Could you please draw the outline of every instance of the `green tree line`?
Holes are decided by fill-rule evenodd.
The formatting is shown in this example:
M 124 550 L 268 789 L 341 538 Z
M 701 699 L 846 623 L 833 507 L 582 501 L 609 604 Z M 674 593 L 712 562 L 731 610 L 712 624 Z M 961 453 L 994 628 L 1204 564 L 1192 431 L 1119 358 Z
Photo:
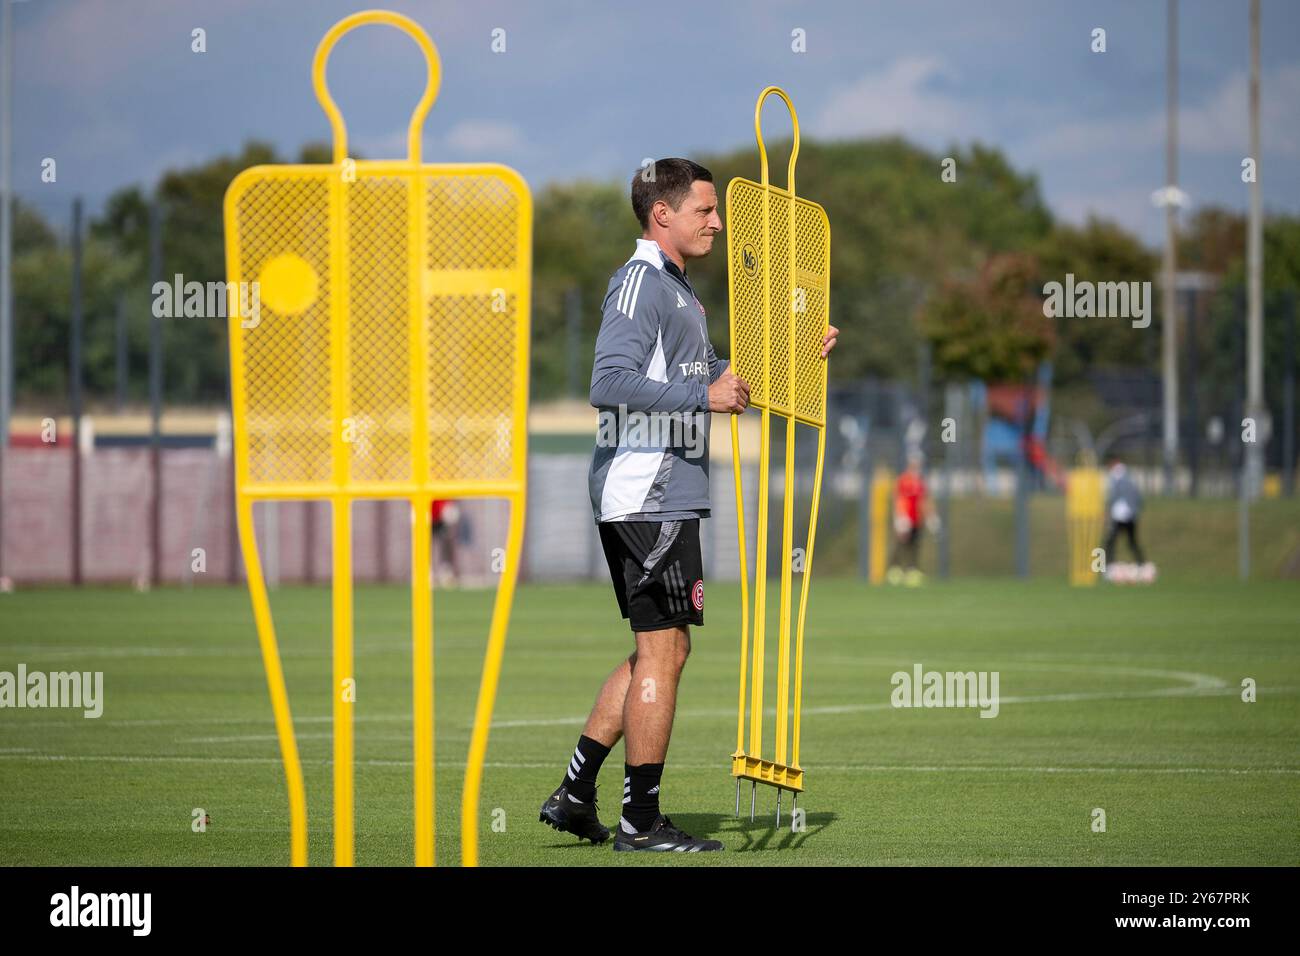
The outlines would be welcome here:
M 943 156 L 896 137 L 864 140 L 802 143 L 797 170 L 798 192 L 825 205 L 833 231 L 831 322 L 842 330 L 832 376 L 913 379 L 920 347 L 929 345 L 938 380 L 1020 380 L 1042 359 L 1052 359 L 1063 393 L 1087 391 L 1089 370 L 1102 367 L 1158 367 L 1159 315 L 1145 331 L 1115 319 L 1047 319 L 1041 311 L 1043 285 L 1066 275 L 1098 282 L 1155 280 L 1159 256 L 1121 226 L 1094 218 L 1080 227 L 1054 220 L 1034 174 L 1016 170 L 999 150 L 976 143 L 954 151 L 956 181 L 941 177 Z M 265 143 L 249 142 L 239 153 L 164 174 L 152 194 L 137 185 L 117 191 L 90 222 L 84 247 L 85 381 L 89 401 L 102 401 L 115 393 L 114 316 L 121 300 L 128 316 L 129 400 L 146 397 L 150 310 L 149 211 L 154 202 L 163 210 L 162 274 L 203 282 L 225 280 L 222 199 L 235 174 L 262 162 L 328 163 L 328 147 L 313 144 L 287 158 Z M 535 193 L 532 389 L 534 399 L 586 394 L 601 302 L 611 273 L 627 259 L 639 230 L 628 201 L 628 180 L 550 184 Z M 19 203 L 15 223 L 16 374 L 19 406 L 67 401 L 71 257 L 68 247 L 33 210 Z M 1236 213 L 1207 207 L 1183 224 L 1179 265 L 1220 275 L 1222 288 L 1200 334 L 1207 357 L 1203 372 L 1229 393 L 1241 377 L 1230 347 L 1241 334 L 1234 301 L 1243 284 L 1245 223 Z M 171 403 L 218 404 L 225 401 L 227 352 L 225 321 L 215 318 L 165 319 L 165 398 Z M 1265 226 L 1266 286 L 1272 295 L 1300 287 L 1300 218 L 1272 215 Z M 727 353 L 726 261 L 721 244 L 712 256 L 689 267 L 720 354 Z M 758 178 L 757 154 L 750 148 L 694 157 L 712 170 L 721 195 L 732 177 Z M 1270 396 L 1280 402 L 1284 324 L 1270 320 L 1266 348 Z M 789 143 L 771 148 L 772 181 L 784 186 Z M 577 327 L 566 318 L 566 300 L 577 295 Z

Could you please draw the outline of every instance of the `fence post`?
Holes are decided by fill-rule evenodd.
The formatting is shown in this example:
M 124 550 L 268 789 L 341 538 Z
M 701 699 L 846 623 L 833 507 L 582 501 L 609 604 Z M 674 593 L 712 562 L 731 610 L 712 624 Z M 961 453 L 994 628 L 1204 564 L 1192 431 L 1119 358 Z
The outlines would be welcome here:
M 1028 392 L 1024 400 L 1023 421 L 1016 464 L 1015 483 L 1015 557 L 1016 573 L 1019 578 L 1027 578 L 1029 574 L 1028 536 L 1028 507 L 1029 487 L 1028 464 L 1027 459 L 1032 418 L 1029 406 L 1029 396 L 1034 392 Z
M 390 517 L 390 508 L 388 502 L 378 500 L 376 512 L 376 543 L 377 559 L 376 576 L 379 581 L 386 584 L 390 579 L 390 572 L 388 554 L 388 521 Z
M 79 197 L 73 199 L 71 242 L 71 292 L 69 368 L 69 380 L 71 415 L 71 519 L 71 569 L 72 585 L 80 587 L 83 581 L 82 548 L 82 467 L 80 447 L 82 406 L 82 332 L 83 328 L 82 251 L 82 202 Z
M 117 299 L 115 313 L 115 394 L 114 411 L 120 414 L 123 410 L 126 402 L 127 378 L 128 372 L 126 319 L 127 315 L 126 298 L 124 294 L 120 294 Z
M 858 551 L 858 563 L 859 577 L 865 581 L 870 581 L 871 505 L 873 482 L 872 455 L 869 437 L 869 422 L 863 428 L 864 451 L 861 464 L 861 481 L 858 499 L 859 507 L 858 526 L 859 530 Z
M 942 426 L 940 432 L 940 445 L 943 449 L 942 476 L 942 496 L 940 502 L 940 524 L 938 536 L 938 576 L 942 579 L 948 579 L 950 575 L 950 527 L 953 472 L 952 465 L 952 450 L 954 445 L 959 445 L 956 434 L 953 442 L 943 442 Z M 958 418 L 957 404 L 960 399 L 959 386 L 948 384 L 944 391 L 944 418 L 953 420 L 955 426 Z
M 1295 494 L 1295 389 L 1296 369 L 1295 346 L 1296 298 L 1294 291 L 1288 290 L 1286 295 L 1287 309 L 1285 347 L 1283 371 L 1283 423 L 1282 461 L 1284 493 L 1289 497 Z
M 1187 363 L 1186 386 L 1187 413 L 1190 420 L 1190 427 L 1187 434 L 1187 453 L 1190 475 L 1190 498 L 1198 497 L 1199 483 L 1200 423 L 1198 397 L 1198 361 L 1197 328 L 1202 298 L 1194 288 L 1185 291 L 1187 302 L 1185 306 L 1187 347 Z
M 580 398 L 579 383 L 579 367 L 581 307 L 581 297 L 577 287 L 570 287 L 565 294 L 566 360 L 566 384 L 565 393 L 567 397 Z
M 162 577 L 161 541 L 162 486 L 161 445 L 161 412 L 163 377 L 163 348 L 161 319 L 157 314 L 157 309 L 150 308 L 150 350 L 149 383 L 151 414 L 151 467 L 152 493 L 150 523 L 150 579 L 153 586 L 160 585 Z M 162 214 L 160 202 L 156 200 L 150 207 L 149 222 L 149 269 L 151 294 L 155 285 L 162 280 L 162 252 L 161 248 Z
M 1254 480 L 1250 472 L 1252 467 L 1250 456 L 1243 455 L 1238 486 L 1238 565 L 1239 579 L 1244 582 L 1250 579 L 1251 566 L 1250 545 L 1250 489 Z

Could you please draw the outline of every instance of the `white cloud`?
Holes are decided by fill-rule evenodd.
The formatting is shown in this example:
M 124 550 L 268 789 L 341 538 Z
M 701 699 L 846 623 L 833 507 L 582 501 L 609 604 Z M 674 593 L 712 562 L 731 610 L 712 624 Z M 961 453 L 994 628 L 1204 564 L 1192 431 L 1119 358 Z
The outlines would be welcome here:
M 89 90 L 112 85 L 133 72 L 128 68 L 142 63 L 155 65 L 191 54 L 191 29 L 202 26 L 211 33 L 220 25 L 250 15 L 258 0 L 225 0 L 220 4 L 205 4 L 201 21 L 195 22 L 194 11 L 181 8 L 172 0 L 134 0 L 125 16 L 122 3 L 55 4 L 37 11 L 33 18 L 24 10 L 16 28 L 22 79 L 82 96 Z
M 350 136 L 349 146 L 369 160 L 404 159 L 408 156 L 408 129 L 403 127 L 375 137 Z M 422 148 L 424 161 L 436 161 L 436 158 L 430 158 L 426 139 Z
M 1031 137 L 1016 152 L 1036 166 L 1056 160 L 1084 157 L 1127 155 L 1163 146 L 1165 134 L 1163 112 L 1140 117 L 1121 117 L 1086 120 L 1071 120 Z
M 935 88 L 936 84 L 954 78 L 942 59 L 930 56 L 907 56 L 895 60 L 883 70 L 866 74 L 849 85 L 830 91 L 823 108 L 810 125 L 809 134 L 831 138 L 873 135 L 901 134 L 913 139 L 953 139 L 977 133 L 982 128 L 972 106 Z
M 1114 221 L 1149 241 L 1163 236 L 1164 211 L 1151 204 L 1150 190 L 1141 187 L 1111 186 L 1094 192 L 1057 194 L 1051 197 L 1052 210 L 1062 219 L 1076 225 L 1083 225 L 1091 217 Z
M 489 120 L 463 120 L 454 125 L 446 135 L 445 142 L 450 149 L 465 154 L 474 154 L 480 159 L 495 153 L 510 152 L 522 149 L 525 144 L 525 138 L 519 127 L 513 124 Z
M 1163 150 L 1166 134 L 1164 109 L 1156 109 L 1140 116 L 1112 117 L 1064 122 L 1031 139 L 1017 152 L 1034 163 L 1084 155 L 1126 154 L 1155 149 Z M 1248 89 L 1245 71 L 1239 71 L 1226 78 L 1216 91 L 1199 103 L 1179 106 L 1178 149 L 1189 153 L 1245 155 L 1248 149 Z M 1261 145 L 1272 157 L 1300 157 L 1300 67 L 1288 66 L 1267 72 L 1261 78 Z
M 519 152 L 529 146 L 521 128 L 511 124 L 487 120 L 463 120 L 452 126 L 444 136 L 434 136 L 426 130 L 422 142 L 422 157 L 425 162 L 444 162 L 450 159 L 449 153 L 455 153 L 459 158 L 478 161 L 503 161 L 502 154 Z M 350 135 L 349 145 L 368 160 L 403 159 L 408 155 L 408 129 L 404 125 L 377 136 Z
M 1246 155 L 1249 144 L 1248 113 L 1249 98 L 1248 78 L 1245 71 L 1238 71 L 1229 77 L 1211 97 L 1197 106 L 1180 110 L 1179 129 L 1180 147 L 1207 153 L 1231 151 Z M 1261 146 L 1273 157 L 1300 158 L 1300 66 L 1289 65 L 1262 73 L 1260 106 Z

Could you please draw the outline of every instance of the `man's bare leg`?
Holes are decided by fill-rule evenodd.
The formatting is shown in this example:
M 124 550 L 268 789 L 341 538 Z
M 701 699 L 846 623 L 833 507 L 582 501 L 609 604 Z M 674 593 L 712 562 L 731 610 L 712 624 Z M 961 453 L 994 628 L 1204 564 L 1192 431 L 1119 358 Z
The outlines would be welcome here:
M 690 650 L 689 626 L 682 626 L 637 633 L 636 659 L 624 703 L 623 718 L 626 751 L 622 814 L 619 824 L 620 832 L 637 841 L 649 840 L 660 824 L 659 792 L 674 719 L 679 679 Z M 616 841 L 616 849 L 624 848 Z
M 609 831 L 599 821 L 596 810 L 596 778 L 606 757 L 623 734 L 623 708 L 638 656 L 635 651 L 609 674 L 602 686 L 576 746 L 559 787 L 543 805 L 539 818 L 557 829 L 574 833 L 595 843 L 608 839 Z
M 611 672 L 604 683 L 584 727 L 583 734 L 599 742 L 607 748 L 612 748 L 623 735 L 623 717 L 624 703 L 637 659 L 635 651 Z
M 637 649 L 609 674 L 600 691 L 583 730 L 584 735 L 611 749 L 623 737 L 629 702 L 647 707 L 658 704 L 649 723 L 648 756 L 637 750 L 637 756 L 647 757 L 634 762 L 661 762 L 665 756 L 673 720 L 678 680 L 690 649 L 689 628 L 683 627 L 636 633 Z M 648 648 L 647 666 L 637 670 L 643 645 Z M 662 717 L 666 708 L 666 726 Z
M 690 650 L 689 626 L 635 633 L 637 649 L 608 675 L 599 692 L 561 785 L 542 808 L 541 820 L 599 843 L 609 835 L 592 812 L 596 793 L 596 775 L 613 746 L 627 733 L 624 798 L 634 803 L 624 808 L 647 827 L 658 817 L 658 784 L 671 735 L 679 679 Z
M 626 737 L 626 761 L 629 765 L 660 764 L 665 760 L 673 725 L 678 684 L 683 667 L 690 651 L 689 626 L 683 626 L 661 630 L 636 633 L 637 649 L 629 660 L 634 662 L 622 710 L 622 727 Z

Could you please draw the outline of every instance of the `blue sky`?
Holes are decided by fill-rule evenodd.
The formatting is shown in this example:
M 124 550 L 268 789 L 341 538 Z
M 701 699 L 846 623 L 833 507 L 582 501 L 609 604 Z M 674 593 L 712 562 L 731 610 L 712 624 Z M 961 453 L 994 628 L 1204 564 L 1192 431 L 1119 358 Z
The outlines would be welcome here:
M 1162 236 L 1162 218 L 1148 197 L 1164 178 L 1165 4 L 1162 0 L 1100 0 L 1090 3 L 950 0 L 785 2 L 771 1 L 448 2 L 387 0 L 427 29 L 442 53 L 443 87 L 424 130 L 426 160 L 506 162 L 523 172 L 535 189 L 554 180 L 625 177 L 647 156 L 682 155 L 752 145 L 752 103 L 765 84 L 783 85 L 796 101 L 805 136 L 835 138 L 898 133 L 932 149 L 978 140 L 1003 148 L 1017 168 L 1036 173 L 1054 213 L 1076 223 L 1092 212 L 1117 220 L 1155 246 Z M 337 0 L 27 0 L 15 3 L 15 190 L 52 217 L 63 219 L 73 194 L 95 205 L 121 185 L 154 183 L 162 170 L 234 150 L 248 138 L 268 139 L 289 154 L 308 140 L 327 140 L 328 127 L 311 91 L 310 65 L 316 43 L 334 21 L 369 4 Z M 1180 7 L 1180 180 L 1194 202 L 1246 208 L 1239 163 L 1248 152 L 1246 109 L 1248 49 L 1247 0 L 1182 0 Z M 371 159 L 400 154 L 423 71 L 415 44 L 386 27 L 368 27 L 341 42 L 331 62 L 330 81 L 358 150 Z M 1300 3 L 1264 0 L 1261 180 L 1266 209 L 1300 213 Z M 58 183 L 39 180 L 44 157 L 58 161 Z M 1107 30 L 1107 53 L 1089 51 L 1094 27 Z M 191 52 L 191 30 L 206 30 L 207 53 Z M 505 29 L 506 53 L 491 52 L 492 30 Z M 774 105 L 768 119 L 775 136 L 789 128 Z M 790 49 L 795 28 L 806 32 L 806 53 Z M 815 182 L 801 188 L 816 199 Z

